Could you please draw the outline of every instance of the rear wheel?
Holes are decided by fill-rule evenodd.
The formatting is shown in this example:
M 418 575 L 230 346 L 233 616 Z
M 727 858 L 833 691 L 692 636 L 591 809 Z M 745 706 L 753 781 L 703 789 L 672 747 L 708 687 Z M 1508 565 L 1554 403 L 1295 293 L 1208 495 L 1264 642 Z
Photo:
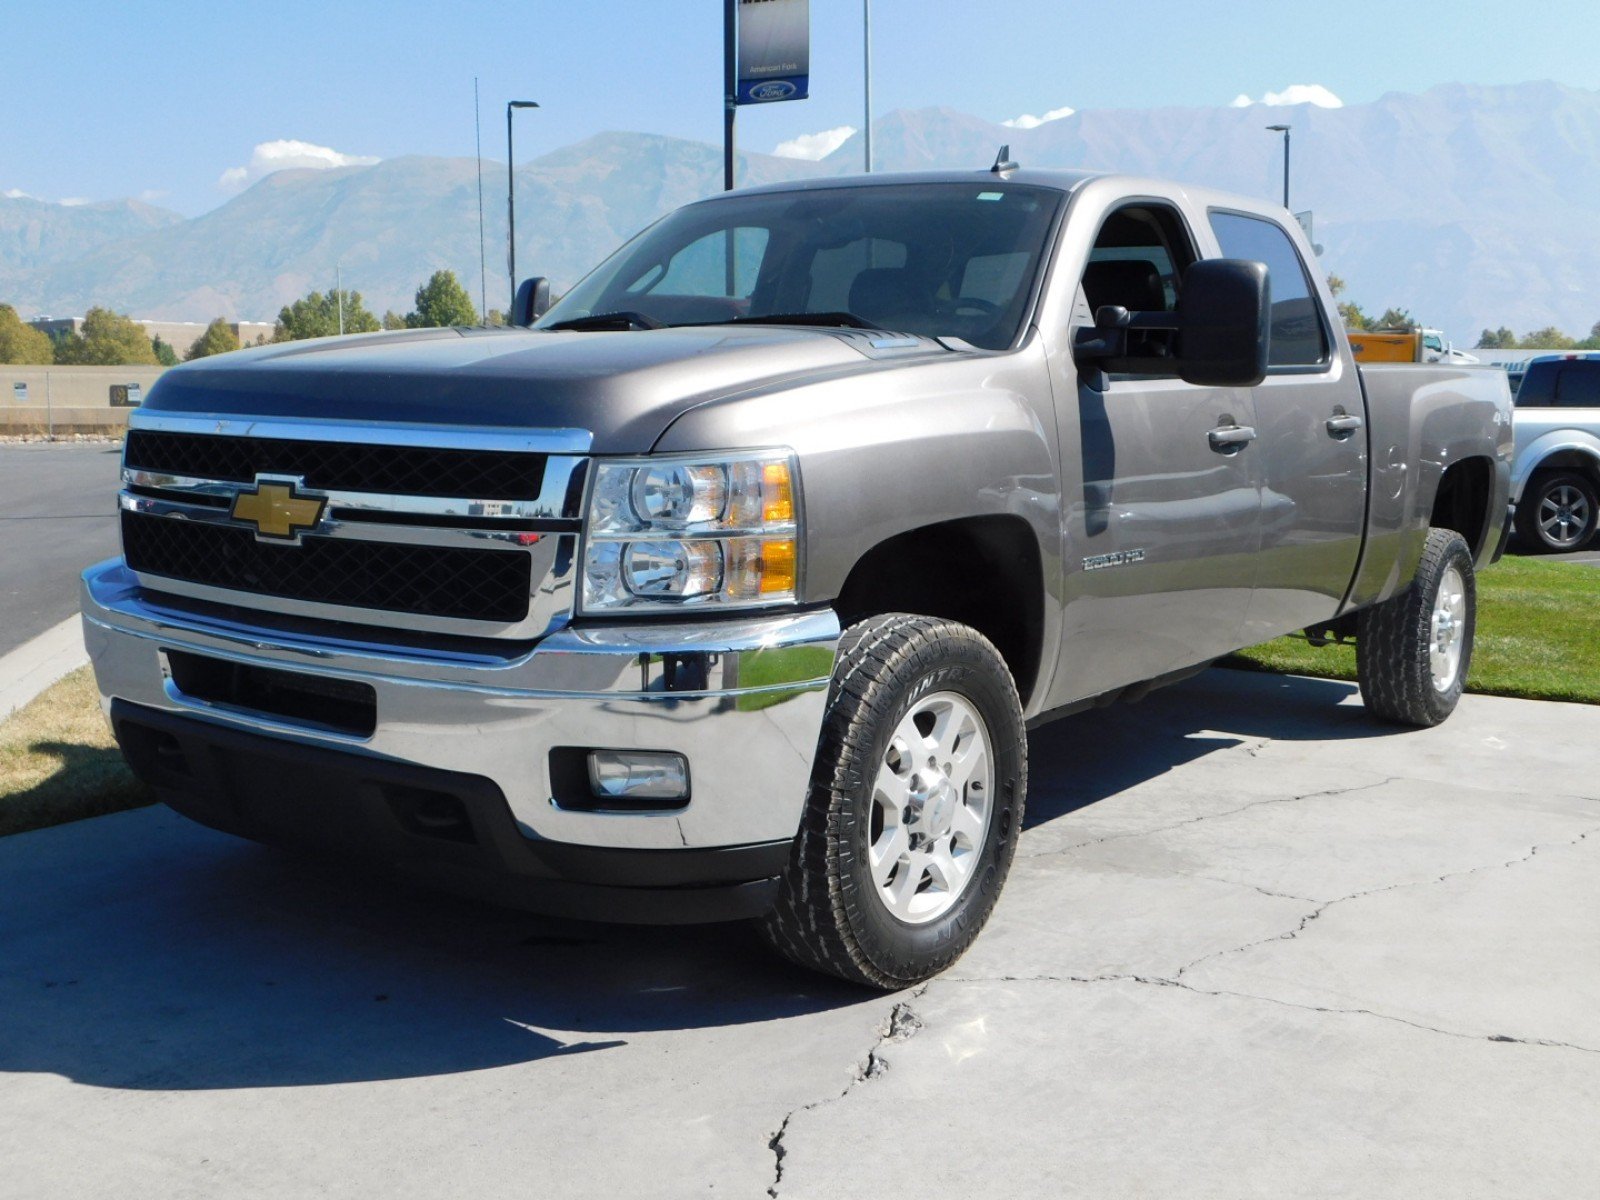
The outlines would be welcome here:
M 806 809 L 776 906 L 761 924 L 766 940 L 795 963 L 886 990 L 915 984 L 950 966 L 965 950 L 988 919 L 1008 872 L 1021 822 L 1026 784 L 1026 741 L 1021 706 L 1010 673 L 996 649 L 974 629 L 945 620 L 894 613 L 851 626 L 841 643 Z
M 1517 508 L 1515 520 L 1519 539 L 1530 548 L 1553 553 L 1580 550 L 1593 539 L 1600 516 L 1600 496 L 1592 479 L 1585 474 L 1563 470 L 1537 472 L 1529 481 Z
M 1412 586 L 1404 593 L 1360 613 L 1357 638 L 1358 673 L 1362 697 L 1368 709 L 1381 718 L 1395 723 L 1424 727 L 1439 724 L 1454 710 L 1464 689 L 1471 658 L 1475 623 L 1475 575 L 1472 557 L 1462 536 L 1452 530 L 1430 528 Z

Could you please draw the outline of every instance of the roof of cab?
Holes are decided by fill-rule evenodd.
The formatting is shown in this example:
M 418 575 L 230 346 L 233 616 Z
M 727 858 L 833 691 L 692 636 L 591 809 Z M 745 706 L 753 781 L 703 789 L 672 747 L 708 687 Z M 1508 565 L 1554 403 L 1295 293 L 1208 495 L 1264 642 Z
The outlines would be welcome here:
M 949 170 L 882 173 L 819 177 L 768 184 L 736 190 L 739 196 L 852 187 L 961 183 L 968 184 L 979 183 L 986 179 L 1005 184 L 1022 184 L 1069 192 L 1091 179 L 1104 177 L 1107 173 L 1097 171 L 1028 169 L 1019 168 L 996 174 L 988 170 Z

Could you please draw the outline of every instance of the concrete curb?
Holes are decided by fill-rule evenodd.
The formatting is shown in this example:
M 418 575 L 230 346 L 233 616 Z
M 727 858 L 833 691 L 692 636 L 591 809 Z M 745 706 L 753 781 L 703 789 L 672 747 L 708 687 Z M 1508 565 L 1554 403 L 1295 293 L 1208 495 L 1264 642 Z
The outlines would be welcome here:
M 84 644 L 80 617 L 73 616 L 0 658 L 0 722 L 24 706 L 50 686 L 89 660 Z

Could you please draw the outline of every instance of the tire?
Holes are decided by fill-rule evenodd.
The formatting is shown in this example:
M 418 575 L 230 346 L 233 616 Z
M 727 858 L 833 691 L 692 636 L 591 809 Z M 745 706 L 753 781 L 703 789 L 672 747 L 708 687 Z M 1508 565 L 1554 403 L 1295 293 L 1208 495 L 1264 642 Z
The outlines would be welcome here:
M 1450 715 L 1460 699 L 1469 670 L 1474 636 L 1476 587 L 1472 557 L 1463 538 L 1453 530 L 1430 528 L 1412 586 L 1405 592 L 1361 612 L 1358 619 L 1357 656 L 1360 691 L 1367 708 L 1382 720 L 1415 727 L 1436 726 Z
M 1021 828 L 1026 788 L 1026 736 L 1021 706 L 1011 674 L 994 646 L 971 628 L 947 620 L 893 613 L 852 625 L 841 640 L 804 814 L 775 905 L 760 923 L 763 936 L 780 954 L 803 966 L 875 988 L 899 989 L 928 979 L 956 961 L 978 935 L 1004 886 Z
M 1535 473 L 1529 481 L 1516 510 L 1515 524 L 1519 539 L 1528 548 L 1545 553 L 1571 552 L 1582 549 L 1593 540 L 1600 517 L 1600 498 L 1593 480 L 1588 475 L 1577 472 L 1555 469 Z

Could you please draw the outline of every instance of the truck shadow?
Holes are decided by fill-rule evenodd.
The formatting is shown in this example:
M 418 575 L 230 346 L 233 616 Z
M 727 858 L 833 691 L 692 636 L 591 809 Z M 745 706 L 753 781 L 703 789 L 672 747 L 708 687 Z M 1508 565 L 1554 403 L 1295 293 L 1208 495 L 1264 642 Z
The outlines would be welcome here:
M 882 1010 L 883 998 L 788 966 L 769 954 L 748 925 L 641 929 L 552 920 L 457 899 L 237 841 L 157 808 L 86 821 L 0 842 L 0 1072 L 51 1073 L 100 1087 L 159 1091 L 287 1087 L 452 1074 L 615 1049 L 655 1032 L 794 1020 L 862 1005 L 864 1028 Z M 1382 732 L 1357 709 L 1337 707 L 1348 685 L 1213 672 L 1137 705 L 1084 714 L 1034 732 L 1030 825 L 1047 821 L 1249 737 L 1360 737 Z
M 1358 705 L 1341 704 L 1358 693 L 1353 683 L 1215 668 L 1175 686 L 1155 691 L 1140 702 L 1090 710 L 1035 729 L 1029 736 L 1030 782 L 1024 829 L 1032 828 L 1075 811 L 1213 753 L 1262 738 L 1291 741 L 1336 741 L 1394 735 L 1402 730 L 1375 721 Z

